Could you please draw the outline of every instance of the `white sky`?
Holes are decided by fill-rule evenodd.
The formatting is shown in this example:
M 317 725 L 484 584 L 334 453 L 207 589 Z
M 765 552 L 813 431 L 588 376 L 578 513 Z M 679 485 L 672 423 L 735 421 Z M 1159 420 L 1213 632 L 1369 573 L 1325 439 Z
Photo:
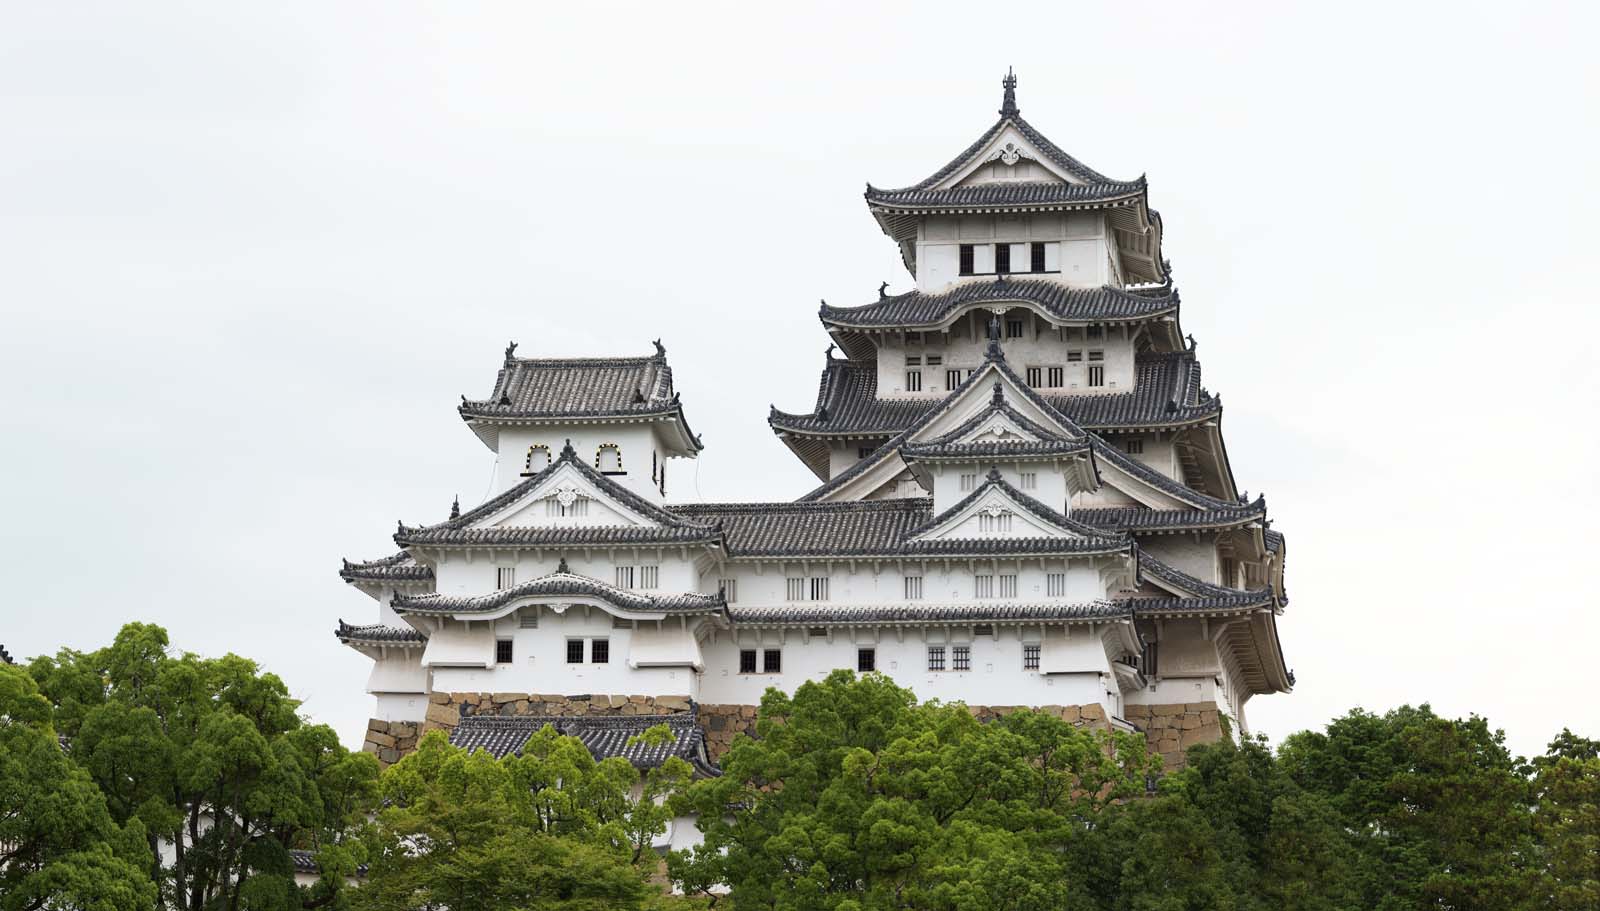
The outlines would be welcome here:
M 285 678 L 308 712 L 355 744 L 369 712 L 365 659 L 335 643 L 335 620 L 368 621 L 376 604 L 337 580 L 338 558 L 387 555 L 394 523 L 441 520 L 454 493 L 470 506 L 484 495 L 492 458 L 453 413 L 460 394 L 486 395 L 508 338 L 528 357 L 643 353 L 662 335 L 704 455 L 674 475 L 679 499 L 790 499 L 815 482 L 764 424 L 768 403 L 803 412 L 812 401 L 827 339 L 814 316 L 819 298 L 850 306 L 911 284 L 859 197 L 865 181 L 901 186 L 939 167 L 993 122 L 1006 66 L 1017 67 L 1023 116 L 1088 165 L 1122 179 L 1147 172 L 1209 388 L 1223 396 L 1229 452 L 1242 488 L 1264 492 L 1291 549 L 1283 643 L 1300 688 L 1249 704 L 1253 726 L 1278 737 L 1348 710 L 1430 700 L 1442 713 L 1484 713 L 1528 753 L 1564 725 L 1597 736 L 1597 599 L 1586 582 L 1600 509 L 1593 468 L 1600 400 L 1592 260 L 1598 232 L 1596 11 L 1592 4 L 1264 4 L 838 5 L 821 10 L 760 4 L 52 4 L 0 3 L 0 566 L 0 640 L 18 657 L 105 644 L 125 620 L 161 622 L 184 649 L 247 654 Z

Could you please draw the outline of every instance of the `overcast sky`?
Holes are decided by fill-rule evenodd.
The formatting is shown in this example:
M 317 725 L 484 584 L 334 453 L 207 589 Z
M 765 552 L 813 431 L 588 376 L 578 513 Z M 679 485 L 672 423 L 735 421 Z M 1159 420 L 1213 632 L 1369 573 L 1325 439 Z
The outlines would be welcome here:
M 842 4 L 825 10 L 767 4 L 8 4 L 0 5 L 0 556 L 0 641 L 17 657 L 104 644 L 130 619 L 162 623 L 182 649 L 248 655 L 283 677 L 308 713 L 356 745 L 372 702 L 362 689 L 371 663 L 334 641 L 337 619 L 371 622 L 376 603 L 338 581 L 339 558 L 391 554 L 394 521 L 431 522 L 484 497 L 493 458 L 454 414 L 459 395 L 486 396 L 509 338 L 528 356 L 643 355 L 662 336 L 703 455 L 674 474 L 678 499 L 790 499 L 816 482 L 764 424 L 768 405 L 808 410 L 828 339 L 815 318 L 818 299 L 851 306 L 912 284 L 860 199 L 864 182 L 901 186 L 930 174 L 993 123 L 1005 67 L 1016 66 L 1023 116 L 1071 153 L 1113 178 L 1147 174 L 1209 389 L 1223 395 L 1229 455 L 1242 488 L 1263 492 L 1290 548 L 1282 642 L 1300 687 L 1248 704 L 1253 726 L 1277 738 L 1349 710 L 1427 701 L 1446 714 L 1485 713 L 1521 752 L 1537 751 L 1563 725 L 1598 736 L 1595 458 L 1600 400 L 1594 265 L 1600 195 L 1594 5 L 1322 4 Z

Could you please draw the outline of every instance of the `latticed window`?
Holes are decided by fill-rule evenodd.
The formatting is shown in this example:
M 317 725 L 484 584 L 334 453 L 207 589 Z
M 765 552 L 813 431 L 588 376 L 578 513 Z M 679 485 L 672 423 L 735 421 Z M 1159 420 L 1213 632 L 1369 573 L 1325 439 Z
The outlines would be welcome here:
M 1026 384 L 1032 387 L 1037 388 L 1042 385 L 1042 368 L 1038 367 L 1027 367 L 1025 375 Z
M 904 579 L 904 596 L 906 600 L 920 600 L 923 596 L 923 576 L 906 576 Z
M 994 597 L 994 576 L 990 574 L 974 575 L 974 598 L 990 598 Z
M 1047 271 L 1046 266 L 1046 245 L 1042 242 L 1035 242 L 1030 245 L 1030 258 L 1031 272 L 1040 273 Z
M 791 577 L 786 579 L 786 600 L 791 601 L 801 601 L 805 600 L 806 592 L 806 579 L 798 577 Z
M 905 376 L 905 387 L 907 392 L 920 392 L 922 389 L 922 374 L 920 369 L 907 369 Z
M 1006 338 L 1022 338 L 1024 333 L 1024 321 L 1020 319 L 1008 319 L 1006 322 Z
M 1012 526 L 1012 515 L 1008 513 L 993 514 L 980 513 L 978 517 L 980 533 L 1009 533 Z
M 998 576 L 999 586 L 999 598 L 1015 598 L 1017 595 L 1017 576 L 1014 574 L 1002 574 Z
M 1011 267 L 1010 258 L 1011 248 L 1010 244 L 996 244 L 994 249 L 995 267 L 995 272 L 998 274 L 1011 272 Z
M 772 674 L 781 672 L 782 668 L 782 654 L 780 649 L 765 649 L 763 655 L 763 667 L 764 673 Z
M 857 671 L 861 673 L 866 673 L 875 671 L 875 648 L 858 648 L 857 665 Z
M 733 603 L 737 601 L 737 579 L 733 578 L 724 578 L 719 580 L 719 587 L 728 603 Z
M 641 589 L 653 590 L 659 588 L 659 567 L 655 565 L 639 566 L 638 571 L 639 575 L 638 582 Z
M 946 668 L 946 661 L 945 648 L 942 646 L 929 646 L 927 650 L 927 669 L 930 671 L 944 671 Z
M 947 369 L 945 372 L 945 389 L 948 391 L 953 391 L 959 386 L 962 380 L 962 371 L 959 369 Z
M 1037 488 L 1037 472 L 1021 472 L 1019 478 L 1020 488 L 1024 490 L 1033 490 Z
M 815 601 L 824 601 L 829 600 L 829 577 L 813 577 L 809 580 L 810 584 L 810 600 Z
M 631 566 L 617 566 L 614 569 L 615 587 L 625 589 L 631 589 L 635 587 L 635 569 Z
M 1126 452 L 1131 455 L 1139 455 L 1144 453 L 1144 441 L 1141 439 L 1129 439 L 1123 442 L 1123 447 Z
M 583 639 L 568 639 L 566 642 L 566 663 L 571 664 L 582 664 L 584 659 L 585 644 Z
M 957 671 L 971 671 L 971 652 L 969 646 L 959 645 L 952 647 L 951 662 L 952 670 Z
M 753 649 L 740 650 L 740 659 L 739 672 L 745 674 L 752 674 L 757 673 L 757 651 Z
M 959 487 L 962 492 L 970 492 L 976 488 L 977 477 L 976 473 L 962 473 L 959 478 Z
M 507 639 L 496 639 L 496 664 L 508 664 L 513 662 L 513 640 Z
M 1050 597 L 1064 597 L 1066 594 L 1066 574 L 1059 572 L 1047 573 L 1046 582 L 1046 594 Z
M 499 567 L 496 572 L 497 576 L 497 588 L 502 590 L 511 588 L 515 586 L 515 578 L 516 572 L 514 567 Z
M 1040 660 L 1041 646 L 1038 644 L 1025 644 L 1023 647 L 1023 670 L 1038 670 L 1040 666 Z
M 1062 367 L 1051 367 L 1047 369 L 1047 376 L 1045 384 L 1047 388 L 1061 388 L 1064 384 Z
M 1091 387 L 1104 386 L 1104 351 L 1088 351 L 1088 358 L 1089 364 L 1087 385 Z
M 605 664 L 609 663 L 609 640 L 604 638 L 596 638 L 591 641 L 590 646 L 590 657 L 591 663 L 598 664 Z
M 974 274 L 974 245 L 970 244 L 962 244 L 959 248 L 959 274 L 964 276 Z

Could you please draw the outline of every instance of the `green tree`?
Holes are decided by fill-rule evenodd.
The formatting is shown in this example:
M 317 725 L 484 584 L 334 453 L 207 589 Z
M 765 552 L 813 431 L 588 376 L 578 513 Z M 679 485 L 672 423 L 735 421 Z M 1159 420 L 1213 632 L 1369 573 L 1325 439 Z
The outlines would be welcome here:
M 1579 737 L 1564 729 L 1550 744 L 1545 755 L 1534 759 L 1536 800 L 1535 827 L 1547 876 L 1541 891 L 1548 907 L 1565 911 L 1600 908 L 1600 741 Z
M 304 724 L 282 681 L 235 654 L 216 659 L 171 653 L 165 629 L 135 622 L 124 627 L 110 646 L 89 654 L 63 650 L 54 658 L 36 659 L 28 669 L 52 704 L 71 756 L 97 784 L 113 820 L 144 832 L 143 866 L 160 888 L 160 907 L 262 911 L 338 905 L 345 881 L 361 861 L 360 844 L 347 836 L 374 803 L 378 767 L 373 756 L 345 751 L 329 727 Z M 288 850 L 311 849 L 324 870 L 322 880 L 308 890 L 295 886 Z
M 63 750 L 51 722 L 52 706 L 40 693 L 34 680 L 22 668 L 0 663 L 0 910 L 27 911 L 43 908 L 78 908 L 96 911 L 138 911 L 154 904 L 157 889 L 144 870 L 144 832 L 136 820 L 125 827 L 115 824 L 95 783 Z
M 658 803 L 691 776 L 690 766 L 675 756 L 643 776 L 620 757 L 596 762 L 578 739 L 558 735 L 548 726 L 533 736 L 521 755 L 496 760 L 484 751 L 467 752 L 451 746 L 440 731 L 426 734 L 415 751 L 384 772 L 380 784 L 385 803 L 368 834 L 372 863 L 367 880 L 355 895 L 355 907 L 367 911 L 413 911 L 417 909 L 499 908 L 624 909 L 644 907 L 660 896 L 645 880 L 656 869 L 656 856 L 649 849 L 652 837 L 665 831 L 667 818 Z M 673 737 L 664 725 L 644 736 L 654 742 Z

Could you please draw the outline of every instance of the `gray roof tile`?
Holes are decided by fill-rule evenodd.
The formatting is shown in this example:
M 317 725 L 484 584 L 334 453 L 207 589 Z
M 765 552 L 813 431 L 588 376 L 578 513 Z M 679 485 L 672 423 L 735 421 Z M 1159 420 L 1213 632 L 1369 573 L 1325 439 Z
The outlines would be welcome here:
M 400 645 L 411 644 L 418 645 L 426 643 L 427 637 L 411 627 L 398 627 L 379 624 L 361 625 L 350 625 L 341 620 L 334 633 L 341 642 L 350 645 Z
M 578 738 L 596 760 L 619 757 L 642 769 L 660 767 L 669 757 L 676 756 L 687 761 L 702 775 L 713 776 L 721 773 L 710 762 L 705 746 L 704 734 L 698 725 L 696 712 L 669 715 L 601 716 L 512 716 L 470 715 L 463 717 L 451 735 L 451 744 L 469 750 L 484 749 L 497 758 L 520 753 L 533 734 L 549 724 L 559 734 Z M 652 727 L 665 723 L 674 736 L 673 743 L 663 746 L 631 745 L 627 742 Z
M 599 580 L 568 572 L 563 559 L 561 570 L 508 588 L 480 595 L 450 595 L 435 593 L 414 596 L 396 595 L 391 602 L 395 612 L 406 614 L 454 614 L 490 612 L 521 598 L 533 596 L 593 596 L 624 610 L 681 614 L 719 614 L 725 612 L 726 602 L 722 595 L 688 594 L 660 594 L 617 587 Z
M 1069 288 L 1057 282 L 1012 277 L 1004 280 L 971 282 L 942 293 L 930 294 L 914 291 L 887 297 L 873 304 L 850 308 L 823 305 L 818 316 L 825 325 L 855 328 L 913 329 L 935 326 L 968 307 L 991 303 L 1031 302 L 1038 305 L 1054 319 L 1064 322 L 1098 323 L 1148 319 L 1178 312 L 1179 300 L 1176 292 L 1166 288 L 1156 293 L 1134 292 L 1108 287 L 1090 288 Z
M 390 556 L 368 561 L 353 562 L 345 559 L 339 576 L 347 582 L 363 581 L 382 582 L 431 582 L 435 579 L 432 567 L 418 564 L 409 553 L 401 552 Z

